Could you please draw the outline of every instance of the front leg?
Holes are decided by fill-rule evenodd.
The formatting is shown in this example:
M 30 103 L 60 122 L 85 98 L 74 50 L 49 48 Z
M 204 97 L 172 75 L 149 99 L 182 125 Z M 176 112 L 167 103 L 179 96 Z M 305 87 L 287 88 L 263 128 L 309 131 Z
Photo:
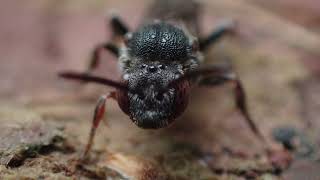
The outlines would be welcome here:
M 106 96 L 101 96 L 99 99 L 97 104 L 95 108 L 91 129 L 88 141 L 83 154 L 81 157 L 81 159 L 82 161 L 86 159 L 87 158 L 92 147 L 95 134 L 100 122 L 103 118 L 104 117 L 106 100 L 109 98 L 115 98 L 115 92 L 111 92 Z

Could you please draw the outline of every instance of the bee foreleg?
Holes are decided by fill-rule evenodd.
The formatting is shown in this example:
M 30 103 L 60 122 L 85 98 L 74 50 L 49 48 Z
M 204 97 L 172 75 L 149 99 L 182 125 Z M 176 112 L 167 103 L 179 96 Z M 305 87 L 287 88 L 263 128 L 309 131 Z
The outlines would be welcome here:
M 94 139 L 95 134 L 100 122 L 103 118 L 104 117 L 106 100 L 110 98 L 115 98 L 115 94 L 113 91 L 106 96 L 105 95 L 100 97 L 95 108 L 94 114 L 91 127 L 89 138 L 83 154 L 81 157 L 81 160 L 85 160 L 87 157 L 92 147 Z

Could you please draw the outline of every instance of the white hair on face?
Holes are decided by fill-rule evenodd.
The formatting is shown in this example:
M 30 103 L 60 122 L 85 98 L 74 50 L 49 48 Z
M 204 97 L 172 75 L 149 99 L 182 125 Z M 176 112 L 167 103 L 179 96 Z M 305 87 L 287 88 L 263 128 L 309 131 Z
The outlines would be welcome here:
M 123 75 L 123 79 L 126 80 L 128 80 L 130 75 L 126 73 L 126 74 Z

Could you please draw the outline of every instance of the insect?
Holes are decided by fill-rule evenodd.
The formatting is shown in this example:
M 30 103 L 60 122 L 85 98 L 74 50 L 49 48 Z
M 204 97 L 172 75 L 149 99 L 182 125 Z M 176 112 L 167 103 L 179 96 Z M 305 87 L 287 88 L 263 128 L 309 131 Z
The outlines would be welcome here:
M 90 136 L 83 157 L 87 156 L 93 143 L 95 131 L 104 115 L 106 99 L 115 99 L 124 113 L 128 115 L 133 122 L 140 128 L 151 129 L 164 128 L 168 126 L 185 111 L 188 104 L 189 95 L 193 86 L 215 86 L 230 82 L 234 89 L 235 99 L 236 105 L 239 109 L 253 132 L 260 137 L 262 137 L 250 116 L 246 104 L 246 99 L 244 90 L 238 77 L 231 68 L 214 65 L 206 66 L 202 65 L 203 57 L 208 47 L 218 41 L 218 39 L 232 31 L 233 27 L 233 23 L 226 23 L 221 25 L 206 37 L 202 38 L 198 32 L 198 4 L 192 1 L 175 0 L 175 1 L 166 0 L 164 1 L 156 1 L 151 10 L 150 20 L 139 27 L 132 33 L 126 24 L 117 16 L 113 16 L 110 21 L 110 25 L 113 32 L 114 39 L 120 39 L 120 42 L 107 42 L 99 45 L 94 49 L 88 72 L 84 73 L 68 72 L 61 73 L 60 76 L 64 78 L 97 83 L 113 87 L 116 90 L 100 97 L 95 109 Z M 112 80 L 91 75 L 90 72 L 96 68 L 100 61 L 99 52 L 102 50 L 108 50 L 117 57 L 120 69 L 122 73 L 119 81 Z M 163 17 L 170 15 L 174 18 Z

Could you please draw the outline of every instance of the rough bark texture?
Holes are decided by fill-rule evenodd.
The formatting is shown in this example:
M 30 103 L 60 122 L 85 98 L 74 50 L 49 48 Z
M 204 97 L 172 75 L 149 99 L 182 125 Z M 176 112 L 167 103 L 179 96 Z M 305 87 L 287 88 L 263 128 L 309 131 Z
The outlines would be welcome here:
M 0 72 L 0 179 L 75 179 L 104 179 L 109 176 L 118 179 L 243 179 L 249 178 L 266 179 L 316 179 L 319 175 L 319 120 L 319 77 L 320 39 L 319 34 L 294 23 L 295 19 L 287 15 L 283 18 L 269 11 L 271 6 L 263 6 L 257 1 L 234 0 L 214 1 L 204 0 L 200 24 L 204 35 L 209 32 L 222 20 L 231 18 L 237 21 L 237 29 L 234 36 L 226 38 L 211 49 L 205 62 L 210 63 L 231 62 L 241 78 L 248 95 L 250 109 L 255 121 L 267 139 L 268 145 L 278 151 L 270 153 L 264 151 L 265 143 L 259 141 L 251 132 L 232 101 L 231 84 L 217 89 L 202 88 L 194 90 L 187 112 L 169 128 L 155 131 L 139 129 L 120 110 L 114 101 L 107 102 L 106 116 L 107 126 L 102 123 L 98 130 L 90 160 L 84 165 L 76 166 L 77 160 L 83 149 L 88 137 L 91 119 L 95 103 L 100 95 L 111 90 L 97 85 L 72 83 L 56 78 L 57 71 L 69 69 L 84 70 L 92 47 L 97 43 L 104 41 L 109 34 L 109 29 L 105 29 L 104 13 L 116 10 L 132 28 L 136 27 L 148 3 L 142 0 L 136 1 L 69 1 L 55 0 L 22 2 L 17 0 L 5 0 L 1 6 L 0 17 L 1 21 L 0 44 L 1 63 Z M 115 79 L 119 77 L 114 58 L 107 53 L 103 53 L 104 61 L 96 73 Z

